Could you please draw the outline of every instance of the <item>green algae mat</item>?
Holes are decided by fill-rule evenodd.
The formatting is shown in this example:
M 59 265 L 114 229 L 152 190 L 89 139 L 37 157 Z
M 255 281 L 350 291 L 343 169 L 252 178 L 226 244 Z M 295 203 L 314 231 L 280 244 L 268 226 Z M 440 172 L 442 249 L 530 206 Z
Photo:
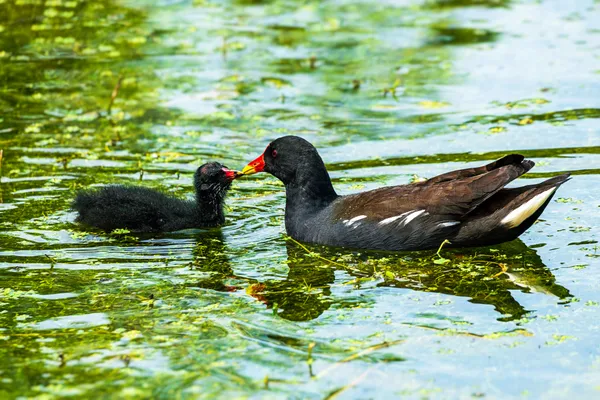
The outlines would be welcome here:
M 0 0 L 0 399 L 130 398 L 181 399 L 235 398 L 303 399 L 600 398 L 600 129 L 600 3 L 596 1 L 524 0 L 274 1 L 226 0 L 162 1 Z M 257 156 L 271 139 L 288 134 L 302 135 L 319 148 L 339 192 L 344 194 L 431 177 L 449 170 L 479 165 L 511 152 L 521 152 L 537 164 L 518 184 L 533 183 L 569 171 L 574 178 L 561 188 L 539 221 L 518 240 L 489 248 L 405 253 L 375 253 L 305 245 L 286 237 L 283 222 L 285 194 L 280 182 L 265 173 L 235 181 L 227 201 L 228 222 L 221 229 L 193 230 L 157 235 L 138 235 L 123 231 L 106 234 L 76 225 L 69 206 L 77 189 L 114 183 L 137 184 L 191 197 L 193 172 L 202 163 L 215 160 L 238 169 Z

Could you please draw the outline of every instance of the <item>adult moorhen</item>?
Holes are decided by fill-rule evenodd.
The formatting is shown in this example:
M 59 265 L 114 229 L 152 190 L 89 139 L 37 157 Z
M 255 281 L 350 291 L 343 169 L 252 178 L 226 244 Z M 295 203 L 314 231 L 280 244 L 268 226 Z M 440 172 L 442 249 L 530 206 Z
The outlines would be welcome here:
M 284 136 L 270 143 L 262 155 L 247 165 L 241 172 L 246 175 L 264 171 L 272 174 L 284 183 L 286 190 L 285 224 L 287 233 L 297 240 L 318 244 L 364 249 L 373 249 L 397 251 L 436 248 L 446 239 L 455 247 L 463 247 L 491 245 L 515 239 L 534 223 L 549 202 L 557 188 L 569 178 L 569 174 L 560 175 L 538 184 L 506 189 L 507 184 L 531 169 L 535 163 L 517 154 L 508 155 L 488 165 L 449 172 L 419 183 L 381 188 L 353 195 L 341 196 L 336 194 L 325 166 L 315 147 L 304 139 L 294 136 Z
M 233 179 L 238 176 L 238 172 L 231 170 L 216 162 L 211 162 L 200 166 L 195 173 L 194 180 L 196 199 L 191 201 L 169 196 L 153 189 L 136 186 L 112 185 L 96 189 L 82 191 L 77 194 L 71 207 L 79 212 L 76 221 L 91 226 L 107 231 L 112 231 L 116 229 L 127 229 L 134 232 L 166 232 L 190 228 L 211 227 L 223 224 L 225 220 L 223 210 L 224 199 Z

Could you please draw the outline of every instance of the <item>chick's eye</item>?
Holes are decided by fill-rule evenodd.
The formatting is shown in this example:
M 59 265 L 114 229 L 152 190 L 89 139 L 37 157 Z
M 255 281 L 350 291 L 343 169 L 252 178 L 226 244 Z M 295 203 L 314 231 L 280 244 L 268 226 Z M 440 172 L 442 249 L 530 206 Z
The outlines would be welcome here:
M 275 158 L 277 157 L 277 151 L 274 149 L 273 148 L 271 155 L 272 153 L 272 157 Z

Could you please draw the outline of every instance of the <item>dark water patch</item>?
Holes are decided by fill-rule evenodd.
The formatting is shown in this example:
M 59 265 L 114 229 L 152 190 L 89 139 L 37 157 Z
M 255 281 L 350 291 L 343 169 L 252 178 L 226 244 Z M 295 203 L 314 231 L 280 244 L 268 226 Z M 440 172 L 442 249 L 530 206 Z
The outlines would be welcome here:
M 435 27 L 431 33 L 431 37 L 427 42 L 428 45 L 470 45 L 489 42 L 493 42 L 498 39 L 499 33 L 482 29 L 478 29 L 459 27 Z
M 425 3 L 425 7 L 430 8 L 435 10 L 440 9 L 450 8 L 471 7 L 487 7 L 492 8 L 501 7 L 506 8 L 513 2 L 509 0 L 427 0 Z
M 568 243 L 569 246 L 581 245 L 590 244 L 595 244 L 599 242 L 595 240 L 585 240 L 587 241 L 575 242 Z

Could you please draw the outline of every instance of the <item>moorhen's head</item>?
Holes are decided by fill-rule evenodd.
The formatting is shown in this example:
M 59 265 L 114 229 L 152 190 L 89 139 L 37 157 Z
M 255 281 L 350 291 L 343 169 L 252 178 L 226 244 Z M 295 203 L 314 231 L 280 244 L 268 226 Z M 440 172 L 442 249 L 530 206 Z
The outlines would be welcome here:
M 318 172 L 322 171 L 326 172 L 324 164 L 315 147 L 310 143 L 304 139 L 297 136 L 285 136 L 275 140 L 268 145 L 263 154 L 247 165 L 241 172 L 242 175 L 248 175 L 263 171 L 272 174 L 286 184 L 296 181 L 302 181 L 306 178 L 315 177 Z
M 197 170 L 194 177 L 194 183 L 197 194 L 199 198 L 214 198 L 215 196 L 222 199 L 231 185 L 231 182 L 241 174 L 239 172 L 232 170 L 217 162 L 204 163 Z

